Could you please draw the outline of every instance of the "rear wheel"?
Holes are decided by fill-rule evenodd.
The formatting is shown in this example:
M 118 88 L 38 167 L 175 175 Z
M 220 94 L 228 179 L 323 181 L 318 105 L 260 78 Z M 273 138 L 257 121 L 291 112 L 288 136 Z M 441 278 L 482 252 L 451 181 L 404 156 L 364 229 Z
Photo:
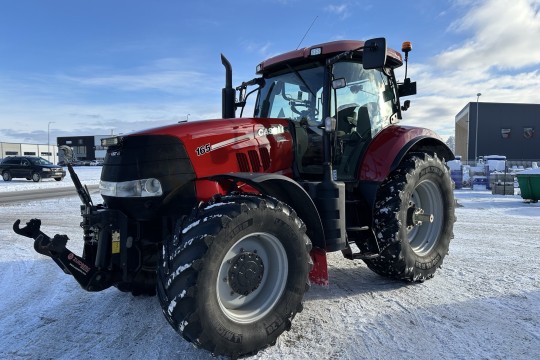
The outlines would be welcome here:
M 365 261 L 370 269 L 381 275 L 411 281 L 421 281 L 433 277 L 435 272 L 441 265 L 448 252 L 450 240 L 453 236 L 453 225 L 455 221 L 455 207 L 452 182 L 446 166 L 439 158 L 425 154 L 411 154 L 383 183 L 378 190 L 374 213 L 374 230 L 381 248 L 381 256 Z
M 186 222 L 179 221 L 173 237 L 165 242 L 158 272 L 158 294 L 165 316 L 174 328 L 187 340 L 213 353 L 234 358 L 253 354 L 274 343 L 279 335 L 290 328 L 292 319 L 302 308 L 302 299 L 309 286 L 308 275 L 311 266 L 310 251 L 311 243 L 305 232 L 305 226 L 288 206 L 272 198 L 250 195 L 233 195 L 214 200 L 202 207 Z
M 41 176 L 38 172 L 34 172 L 32 175 L 32 179 L 34 182 L 38 182 L 41 181 Z
M 63 177 L 55 177 L 54 180 L 58 181 L 62 181 L 63 179 Z
M 7 170 L 2 173 L 2 177 L 4 181 L 11 181 L 12 179 L 12 177 L 11 173 Z

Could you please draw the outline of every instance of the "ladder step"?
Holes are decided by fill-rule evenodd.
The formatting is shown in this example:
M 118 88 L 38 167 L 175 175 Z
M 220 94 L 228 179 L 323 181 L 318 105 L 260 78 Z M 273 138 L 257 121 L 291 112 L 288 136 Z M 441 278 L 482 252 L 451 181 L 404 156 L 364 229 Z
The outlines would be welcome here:
M 354 231 L 358 232 L 363 231 L 368 231 L 369 229 L 369 227 L 367 226 L 363 226 L 361 227 L 347 227 L 346 229 L 347 231 L 351 231 L 355 232 Z

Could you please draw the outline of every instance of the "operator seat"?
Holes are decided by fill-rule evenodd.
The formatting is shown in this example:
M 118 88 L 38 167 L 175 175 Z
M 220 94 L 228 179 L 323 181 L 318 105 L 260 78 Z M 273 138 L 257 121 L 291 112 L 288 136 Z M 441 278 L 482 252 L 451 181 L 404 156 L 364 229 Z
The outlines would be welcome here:
M 356 126 L 357 118 L 356 110 L 357 104 L 350 104 L 343 106 L 343 109 L 339 110 L 337 116 L 337 132 L 343 132 L 344 134 L 348 134 L 352 132 Z
M 366 107 L 365 105 L 358 108 L 358 111 L 356 123 L 356 130 L 361 137 L 364 138 L 371 136 L 371 123 L 369 113 L 367 106 Z
M 338 175 L 338 179 L 347 180 L 355 180 L 357 173 L 357 169 L 360 160 L 371 137 L 371 125 L 368 108 L 365 105 L 358 108 L 354 124 L 355 127 L 350 134 L 341 135 L 340 140 L 342 143 L 342 152 L 341 156 L 337 158 L 335 163 Z

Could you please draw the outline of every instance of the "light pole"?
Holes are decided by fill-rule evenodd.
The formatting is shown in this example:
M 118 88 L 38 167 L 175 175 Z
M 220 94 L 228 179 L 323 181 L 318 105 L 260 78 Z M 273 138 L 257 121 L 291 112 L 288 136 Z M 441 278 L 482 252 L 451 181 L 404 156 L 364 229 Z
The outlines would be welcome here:
M 477 93 L 476 119 L 475 142 L 475 163 L 477 160 L 477 150 L 478 134 L 479 112 L 479 103 L 478 105 L 479 98 L 482 94 L 481 93 Z
M 48 160 L 50 161 L 50 130 L 50 125 L 51 123 L 55 123 L 54 121 L 50 121 L 49 123 L 48 121 L 48 131 L 47 146 Z
M 186 117 L 186 122 L 190 120 L 189 119 L 190 114 L 187 114 Z

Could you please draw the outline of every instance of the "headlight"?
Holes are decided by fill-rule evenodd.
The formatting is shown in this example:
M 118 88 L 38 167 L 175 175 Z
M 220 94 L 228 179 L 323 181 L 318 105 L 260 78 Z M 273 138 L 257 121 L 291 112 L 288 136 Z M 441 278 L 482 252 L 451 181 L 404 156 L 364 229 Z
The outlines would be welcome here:
M 42 171 L 46 172 L 50 172 L 52 170 L 49 168 L 42 168 Z
M 101 195 L 117 197 L 144 197 L 161 196 L 163 193 L 160 181 L 154 178 L 144 179 L 121 182 L 116 182 L 100 181 L 99 190 L 100 188 Z

